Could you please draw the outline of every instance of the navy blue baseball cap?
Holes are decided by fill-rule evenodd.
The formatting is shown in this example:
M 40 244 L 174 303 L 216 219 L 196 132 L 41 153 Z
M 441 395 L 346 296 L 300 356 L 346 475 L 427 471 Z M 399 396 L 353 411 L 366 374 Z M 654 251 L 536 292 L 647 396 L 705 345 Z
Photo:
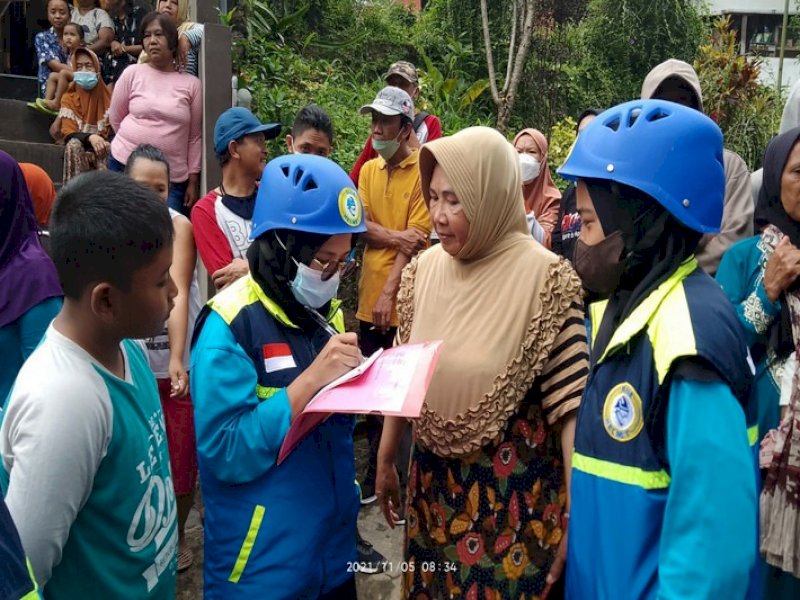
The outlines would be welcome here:
M 214 129 L 214 148 L 217 155 L 223 155 L 230 142 L 241 138 L 246 135 L 263 132 L 266 139 L 274 139 L 279 135 L 281 127 L 279 123 L 262 124 L 248 109 L 241 107 L 232 107 L 223 112 L 218 119 Z

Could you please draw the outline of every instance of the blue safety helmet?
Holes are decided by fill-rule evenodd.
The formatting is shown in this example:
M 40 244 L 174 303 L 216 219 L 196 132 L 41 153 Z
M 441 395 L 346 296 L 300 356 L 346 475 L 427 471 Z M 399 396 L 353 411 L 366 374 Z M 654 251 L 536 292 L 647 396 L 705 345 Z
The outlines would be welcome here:
M 289 154 L 271 160 L 264 168 L 254 207 L 250 239 L 254 240 L 269 230 L 284 229 L 330 235 L 366 232 L 363 209 L 359 195 L 347 173 L 332 160 L 311 154 Z
M 672 215 L 689 229 L 703 233 L 719 233 L 722 218 L 725 187 L 723 155 L 723 136 L 718 126 L 701 112 L 675 103 L 659 100 L 637 100 L 618 105 L 598 115 L 579 135 L 564 165 L 557 172 L 566 179 L 593 178 L 614 181 L 641 190 L 655 199 Z

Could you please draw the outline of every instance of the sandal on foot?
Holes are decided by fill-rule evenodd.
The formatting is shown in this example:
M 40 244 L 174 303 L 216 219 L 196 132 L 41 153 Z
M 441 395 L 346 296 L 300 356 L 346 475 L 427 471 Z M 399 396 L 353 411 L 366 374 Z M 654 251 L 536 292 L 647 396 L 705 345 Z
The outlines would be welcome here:
M 58 112 L 51 109 L 46 103 L 45 99 L 41 98 L 37 98 L 32 107 L 30 103 L 27 105 L 39 111 L 50 116 L 57 116 Z
M 192 566 L 194 557 L 191 549 L 186 545 L 180 545 L 179 548 L 177 570 L 179 573 L 188 570 Z

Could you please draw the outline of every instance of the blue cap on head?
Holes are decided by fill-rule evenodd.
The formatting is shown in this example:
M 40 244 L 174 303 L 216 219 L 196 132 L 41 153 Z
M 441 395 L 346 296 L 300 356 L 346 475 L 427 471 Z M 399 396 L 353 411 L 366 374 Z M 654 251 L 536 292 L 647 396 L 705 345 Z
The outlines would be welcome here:
M 578 137 L 565 163 L 557 171 L 566 179 L 593 178 L 614 181 L 640 190 L 651 196 L 681 223 L 692 230 L 704 233 L 719 233 L 724 203 L 725 183 L 723 156 L 723 136 L 718 126 L 701 112 L 675 103 L 659 100 L 634 100 L 611 108 L 597 116 Z
M 279 123 L 262 124 L 250 111 L 242 107 L 233 107 L 224 111 L 217 120 L 214 130 L 214 147 L 216 155 L 223 155 L 231 141 L 237 140 L 246 135 L 264 132 L 266 139 L 273 139 L 279 135 L 281 127 Z
M 328 235 L 361 233 L 366 231 L 363 208 L 359 195 L 347 173 L 334 162 L 326 158 L 309 154 L 290 154 L 273 159 L 265 166 L 256 199 L 252 220 L 251 241 L 270 230 L 284 229 Z

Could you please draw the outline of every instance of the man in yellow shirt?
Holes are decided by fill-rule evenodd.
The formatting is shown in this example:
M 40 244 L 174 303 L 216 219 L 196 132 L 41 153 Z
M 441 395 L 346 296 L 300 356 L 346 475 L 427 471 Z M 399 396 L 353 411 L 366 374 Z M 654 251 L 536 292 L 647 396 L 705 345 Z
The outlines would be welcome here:
M 360 343 L 362 352 L 366 357 L 381 347 L 391 347 L 398 322 L 395 306 L 402 270 L 416 253 L 426 247 L 431 229 L 431 219 L 421 193 L 418 165 L 418 150 L 408 143 L 413 134 L 412 119 L 415 113 L 412 98 L 404 91 L 395 87 L 385 87 L 378 94 L 373 102 L 360 108 L 361 114 L 370 114 L 372 119 L 371 136 L 372 144 L 379 156 L 365 164 L 359 177 L 359 192 L 364 206 L 367 230 L 362 236 L 366 242 L 359 286 L 359 298 L 357 316 L 360 322 Z M 375 463 L 382 425 L 376 417 L 367 417 L 367 428 L 371 452 L 369 467 L 362 488 L 362 504 L 369 504 L 375 500 L 374 491 Z

